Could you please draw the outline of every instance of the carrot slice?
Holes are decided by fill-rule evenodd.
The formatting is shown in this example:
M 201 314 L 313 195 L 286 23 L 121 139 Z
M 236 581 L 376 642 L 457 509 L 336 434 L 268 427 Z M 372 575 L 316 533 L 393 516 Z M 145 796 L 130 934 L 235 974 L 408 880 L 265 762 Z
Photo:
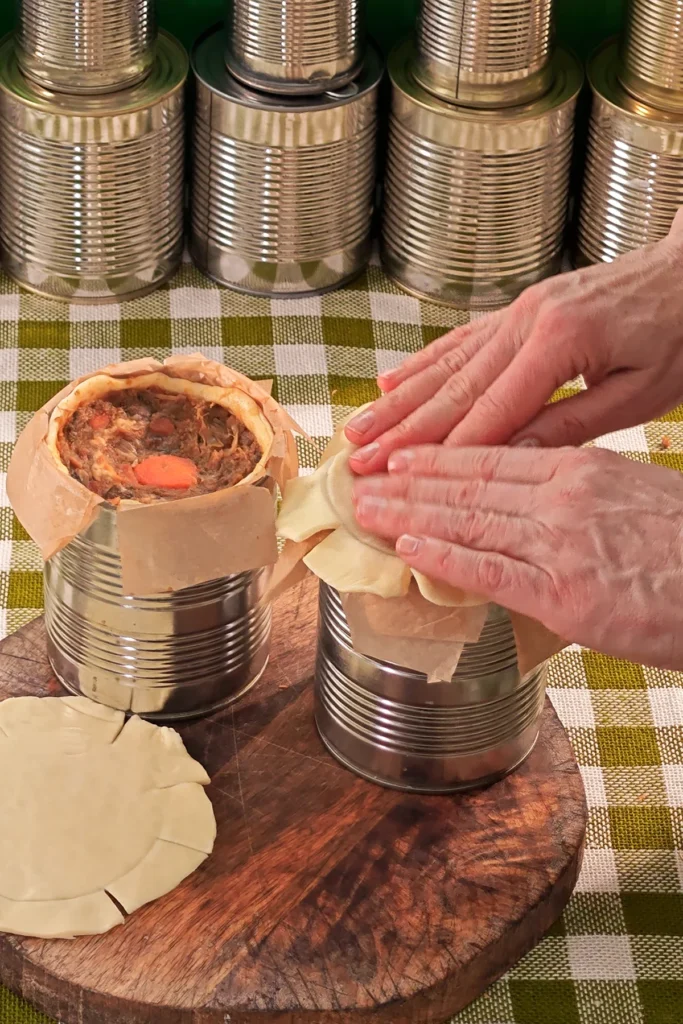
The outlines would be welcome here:
M 149 425 L 149 432 L 158 436 L 169 436 L 173 434 L 175 430 L 174 424 L 170 418 L 162 416 L 155 416 L 151 421 Z
M 109 426 L 111 421 L 108 413 L 103 412 L 94 414 L 90 419 L 89 422 L 90 427 L 94 430 L 100 430 Z
M 173 455 L 158 454 L 149 456 L 134 467 L 135 476 L 139 484 L 151 487 L 173 489 L 186 489 L 196 484 L 198 475 L 197 466 L 189 459 Z

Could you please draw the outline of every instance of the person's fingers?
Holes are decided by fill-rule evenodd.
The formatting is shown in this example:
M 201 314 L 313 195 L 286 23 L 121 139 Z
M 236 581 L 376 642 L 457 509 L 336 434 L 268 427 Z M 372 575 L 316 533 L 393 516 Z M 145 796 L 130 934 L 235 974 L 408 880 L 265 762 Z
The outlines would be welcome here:
M 511 610 L 538 618 L 550 590 L 548 577 L 543 571 L 529 564 L 496 552 L 474 550 L 463 546 L 432 538 L 403 534 L 396 542 L 396 552 L 406 564 L 431 578 L 441 580 L 466 591 L 476 593 Z
M 398 450 L 390 455 L 388 462 L 389 473 L 464 479 L 480 479 L 486 481 L 505 481 L 523 484 L 542 484 L 552 479 L 573 451 L 565 449 L 508 448 L 504 447 L 492 448 L 446 448 L 440 445 L 427 445 Z
M 413 357 L 416 361 L 415 369 L 404 382 L 390 391 L 350 420 L 345 427 L 346 436 L 354 444 L 366 446 L 376 440 L 379 436 L 402 422 L 405 418 L 435 395 L 451 376 L 459 372 L 466 364 L 491 338 L 494 328 L 490 326 L 467 331 L 463 329 L 457 340 L 444 344 L 451 336 L 440 339 L 427 349 Z M 418 358 L 427 354 L 434 347 L 434 358 L 425 359 L 423 368 L 417 366 Z
M 512 444 L 532 444 L 552 448 L 563 446 L 577 446 L 610 432 L 626 428 L 634 422 L 634 413 L 643 389 L 640 380 L 642 374 L 635 372 L 611 375 L 595 386 L 546 407 L 512 439 Z M 641 419 L 649 419 L 645 409 Z
M 461 510 L 445 504 L 434 504 L 397 498 L 387 499 L 373 495 L 361 496 L 356 505 L 356 517 L 360 525 L 371 533 L 394 540 L 404 534 L 434 538 L 483 551 L 502 553 L 526 562 L 534 563 L 534 555 L 544 549 L 542 529 L 533 519 L 472 507 Z
M 496 379 L 515 354 L 510 342 L 500 343 L 497 335 L 469 359 L 459 372 L 450 374 L 438 392 L 390 429 L 376 437 L 374 441 L 354 452 L 350 460 L 353 470 L 360 475 L 384 470 L 389 455 L 398 448 L 415 445 L 441 443 L 449 434 L 453 428 L 469 411 L 482 393 Z M 349 427 L 346 436 L 350 436 Z
M 577 349 L 562 335 L 558 324 L 554 337 L 548 335 L 553 328 L 552 321 L 546 325 L 541 321 L 536 324 L 531 335 L 510 361 L 480 395 L 467 414 L 454 427 L 447 440 L 448 445 L 492 445 L 505 444 L 539 413 L 545 404 L 559 387 L 582 372 L 585 367 L 577 364 Z
M 358 479 L 355 485 L 353 497 L 357 507 L 372 507 L 377 512 L 384 504 L 389 514 L 400 502 L 409 505 L 430 505 L 444 508 L 447 513 L 467 510 L 488 511 L 506 515 L 527 515 L 535 509 L 538 498 L 538 485 L 529 486 L 521 483 L 489 481 L 481 478 L 457 479 L 430 476 L 424 477 L 412 474 L 385 474 Z
M 363 410 L 345 426 L 346 437 L 353 443 L 366 446 L 405 420 L 409 415 L 422 406 L 438 393 L 450 376 L 462 369 L 476 351 L 481 343 L 477 337 L 469 337 L 464 343 L 446 353 L 436 362 L 414 375 L 395 390 L 379 398 L 368 408 Z
M 463 345 L 474 336 L 491 336 L 495 330 L 501 313 L 494 313 L 453 330 L 432 342 L 424 349 L 408 357 L 396 368 L 382 373 L 377 378 L 380 389 L 384 392 L 393 391 L 402 383 L 441 359 L 444 354 Z

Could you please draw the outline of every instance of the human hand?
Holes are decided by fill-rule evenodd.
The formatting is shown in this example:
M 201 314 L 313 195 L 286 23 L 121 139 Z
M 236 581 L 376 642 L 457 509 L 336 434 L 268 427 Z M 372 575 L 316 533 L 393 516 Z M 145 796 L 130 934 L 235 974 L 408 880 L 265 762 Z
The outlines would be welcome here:
M 363 528 L 396 541 L 396 551 L 408 565 L 431 577 L 481 595 L 505 607 L 537 619 L 559 636 L 619 657 L 671 669 L 683 669 L 683 476 L 659 466 L 637 463 L 602 449 L 451 448 L 427 446 L 394 453 L 389 460 L 389 474 L 358 479 L 355 486 L 356 515 Z
M 546 447 L 577 445 L 605 433 L 643 422 L 674 408 L 683 398 L 683 213 L 681 209 L 668 239 L 605 264 L 557 276 L 530 288 L 506 309 L 452 331 L 378 380 L 385 395 L 346 426 L 347 437 L 362 448 L 351 458 L 354 471 L 361 475 L 384 470 L 390 452 L 407 446 L 444 442 L 448 445 L 498 445 L 521 441 Z M 582 373 L 589 389 L 561 402 L 546 406 L 555 389 Z

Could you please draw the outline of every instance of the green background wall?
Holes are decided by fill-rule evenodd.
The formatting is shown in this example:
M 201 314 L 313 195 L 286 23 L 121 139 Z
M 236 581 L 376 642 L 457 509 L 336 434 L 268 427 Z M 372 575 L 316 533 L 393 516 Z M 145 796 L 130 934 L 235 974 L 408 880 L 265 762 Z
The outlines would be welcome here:
M 618 30 L 625 0 L 556 0 L 559 40 L 584 57 L 601 41 Z M 158 0 L 161 24 L 177 35 L 189 46 L 201 30 L 220 19 L 224 8 L 224 0 Z M 408 31 L 413 21 L 419 0 L 369 0 L 370 32 L 386 48 Z M 11 28 L 13 4 L 6 0 L 0 0 L 0 30 Z M 67 4 L 73 0 L 61 0 Z

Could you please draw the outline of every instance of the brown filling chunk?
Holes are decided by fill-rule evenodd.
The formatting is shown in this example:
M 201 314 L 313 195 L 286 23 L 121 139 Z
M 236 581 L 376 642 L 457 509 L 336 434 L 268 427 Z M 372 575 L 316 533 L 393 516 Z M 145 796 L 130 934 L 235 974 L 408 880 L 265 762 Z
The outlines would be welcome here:
M 262 453 L 254 435 L 223 406 L 188 397 L 168 394 L 157 389 L 116 391 L 80 407 L 62 429 L 58 442 L 59 454 L 71 475 L 93 492 L 114 503 L 124 499 L 133 499 L 145 503 L 203 494 L 229 487 L 243 480 L 258 464 Z

